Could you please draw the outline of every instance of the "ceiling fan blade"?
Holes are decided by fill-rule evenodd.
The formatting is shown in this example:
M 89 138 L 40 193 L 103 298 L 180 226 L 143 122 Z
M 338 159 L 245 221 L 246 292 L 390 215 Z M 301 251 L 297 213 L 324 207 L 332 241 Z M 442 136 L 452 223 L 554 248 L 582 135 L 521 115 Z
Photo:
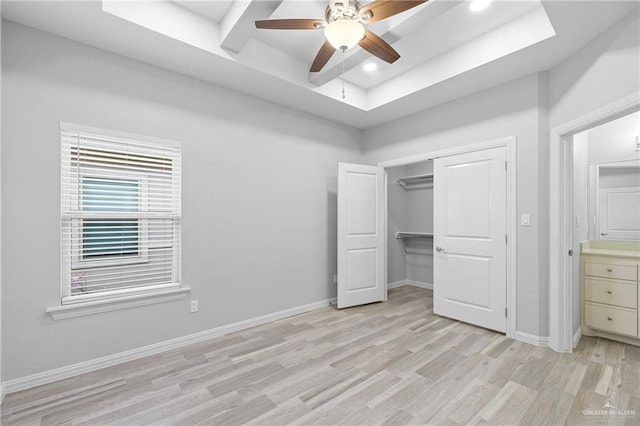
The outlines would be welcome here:
M 318 52 L 313 62 L 311 67 L 310 72 L 319 72 L 326 64 L 332 56 L 336 49 L 326 40 Z
M 359 42 L 359 46 L 375 56 L 389 63 L 393 63 L 400 58 L 399 53 L 394 49 L 384 40 L 370 30 L 366 29 L 365 32 L 365 37 Z
M 320 19 L 275 19 L 273 20 L 261 20 L 255 21 L 256 28 L 261 29 L 304 30 L 322 28 L 325 24 L 324 20 Z
M 371 23 L 379 21 L 400 13 L 424 3 L 429 0 L 377 0 L 366 5 L 360 9 L 359 15 L 363 22 L 367 23 Z M 367 19 L 364 19 L 369 15 L 371 16 Z

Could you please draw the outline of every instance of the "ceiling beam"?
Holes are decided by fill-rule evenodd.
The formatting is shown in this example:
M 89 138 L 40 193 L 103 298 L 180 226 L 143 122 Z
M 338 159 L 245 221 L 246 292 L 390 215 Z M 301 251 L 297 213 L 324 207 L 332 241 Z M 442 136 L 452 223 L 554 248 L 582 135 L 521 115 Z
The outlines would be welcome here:
M 282 0 L 234 0 L 229 9 L 220 23 L 220 47 L 226 50 L 238 53 L 254 35 L 255 28 L 254 23 L 255 20 L 267 19 L 277 8 L 281 4 Z

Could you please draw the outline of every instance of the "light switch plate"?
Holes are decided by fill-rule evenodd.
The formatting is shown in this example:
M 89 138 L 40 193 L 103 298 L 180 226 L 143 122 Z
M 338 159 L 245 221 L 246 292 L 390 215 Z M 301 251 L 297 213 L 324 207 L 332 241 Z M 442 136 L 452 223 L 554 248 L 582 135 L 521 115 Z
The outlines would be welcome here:
M 521 217 L 521 225 L 524 226 L 530 226 L 530 214 L 522 214 Z

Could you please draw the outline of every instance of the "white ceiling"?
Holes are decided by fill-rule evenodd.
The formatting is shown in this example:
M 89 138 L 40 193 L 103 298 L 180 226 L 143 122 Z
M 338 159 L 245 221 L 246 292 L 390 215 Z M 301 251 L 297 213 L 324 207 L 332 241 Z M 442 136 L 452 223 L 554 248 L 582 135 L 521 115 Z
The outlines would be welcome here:
M 322 30 L 257 30 L 253 22 L 258 19 L 297 18 L 323 18 L 326 0 L 235 0 L 213 1 L 166 0 L 142 1 L 3 1 L 2 14 L 4 18 L 209 82 L 360 128 L 367 128 L 533 72 L 550 69 L 628 14 L 638 12 L 638 3 L 633 1 L 581 1 L 533 0 L 495 1 L 483 12 L 471 13 L 466 0 L 434 0 L 391 18 L 366 26 L 382 37 L 400 53 L 401 59 L 390 66 L 357 47 L 344 54 L 336 53 L 320 73 L 309 73 L 309 67 L 324 39 Z M 363 71 L 362 64 L 374 61 L 379 67 L 373 72 Z M 340 95 L 345 84 L 346 99 Z
M 195 13 L 203 16 L 215 22 L 221 22 L 230 7 L 232 2 L 227 0 L 223 1 L 217 1 L 187 0 L 185 1 L 175 1 L 173 2 Z

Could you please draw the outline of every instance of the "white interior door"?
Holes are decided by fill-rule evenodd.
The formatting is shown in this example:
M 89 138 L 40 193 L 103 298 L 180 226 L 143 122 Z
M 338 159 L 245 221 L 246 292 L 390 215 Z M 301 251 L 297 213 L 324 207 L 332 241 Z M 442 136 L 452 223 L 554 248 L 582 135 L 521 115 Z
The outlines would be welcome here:
M 640 187 L 628 187 L 626 188 L 607 188 L 599 190 L 599 206 L 598 217 L 600 233 L 599 239 L 626 240 L 636 240 L 640 239 Z
M 384 171 L 380 167 L 340 163 L 338 179 L 338 276 L 337 307 L 342 308 L 385 300 L 387 295 L 384 280 Z
M 434 160 L 434 296 L 434 313 L 502 332 L 506 330 L 506 147 L 500 147 L 440 158 Z

